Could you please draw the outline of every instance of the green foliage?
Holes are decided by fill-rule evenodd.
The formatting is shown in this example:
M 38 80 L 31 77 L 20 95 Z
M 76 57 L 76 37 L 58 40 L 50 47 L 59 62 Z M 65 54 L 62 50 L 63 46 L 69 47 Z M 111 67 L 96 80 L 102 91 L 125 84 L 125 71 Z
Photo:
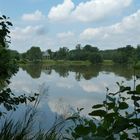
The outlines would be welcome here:
M 5 107 L 6 111 L 15 110 L 16 110 L 17 105 L 21 104 L 22 103 L 27 103 L 27 101 L 29 101 L 31 102 L 35 100 L 38 95 L 39 94 L 36 94 L 33 96 L 26 97 L 25 95 L 16 96 L 12 93 L 11 89 L 6 87 L 10 82 L 10 80 L 11 76 L 15 74 L 18 70 L 18 66 L 16 62 L 17 59 L 19 59 L 19 54 L 15 51 L 8 50 L 8 43 L 10 43 L 10 40 L 7 39 L 10 39 L 9 32 L 10 34 L 9 27 L 10 26 L 12 26 L 12 24 L 9 20 L 4 14 L 1 18 L 0 16 L 0 103 L 1 107 Z M 0 118 L 3 114 L 4 113 L 0 111 Z
M 100 54 L 98 53 L 93 53 L 89 55 L 89 61 L 94 64 L 100 63 L 104 61 L 103 60 Z
M 69 50 L 67 47 L 61 47 L 63 48 L 59 48 L 59 50 L 53 54 L 53 58 L 57 60 L 63 60 L 67 59 L 68 54 Z
M 42 60 L 42 53 L 39 47 L 33 47 L 35 46 L 32 47 L 28 50 L 26 54 L 26 58 L 30 60 L 31 61 L 38 61 Z
M 114 55 L 113 60 L 115 63 L 119 63 L 124 64 L 125 62 L 125 64 L 129 63 L 133 63 L 137 58 L 136 54 L 136 50 L 130 45 L 125 46 L 127 47 L 122 48 L 118 48 L 116 53 Z
M 139 83 L 136 87 L 132 88 L 127 86 L 124 86 L 122 81 L 122 83 L 117 83 L 118 87 L 118 91 L 114 93 L 109 92 L 109 91 L 108 87 L 107 90 L 106 99 L 104 100 L 102 104 L 97 104 L 92 107 L 93 111 L 89 113 L 90 118 L 81 117 L 80 115 L 76 115 L 78 116 L 73 119 L 71 116 L 70 120 L 76 122 L 74 126 L 69 127 L 70 131 L 70 139 L 76 139 L 78 140 L 79 138 L 84 139 L 94 139 L 101 140 L 99 139 L 105 140 L 109 140 L 109 139 L 113 140 L 118 139 L 122 140 L 129 139 L 140 139 L 140 110 L 140 87 Z M 134 82 L 136 82 L 135 80 L 134 78 Z
M 87 46 L 86 44 L 83 48 L 83 51 L 94 52 L 94 53 L 99 51 L 100 50 L 96 47 L 94 47 L 92 46 L 87 44 Z
M 9 20 L 9 18 L 3 15 L 4 16 L 0 17 L 0 79 L 2 79 L 6 80 L 10 78 L 11 77 L 13 73 L 17 72 L 18 68 L 16 65 L 15 61 L 11 58 L 10 53 L 11 52 L 7 49 L 8 47 L 8 43 L 11 41 L 7 39 L 10 39 L 10 36 L 8 34 L 10 33 L 9 28 L 9 26 L 12 26 L 12 24 Z

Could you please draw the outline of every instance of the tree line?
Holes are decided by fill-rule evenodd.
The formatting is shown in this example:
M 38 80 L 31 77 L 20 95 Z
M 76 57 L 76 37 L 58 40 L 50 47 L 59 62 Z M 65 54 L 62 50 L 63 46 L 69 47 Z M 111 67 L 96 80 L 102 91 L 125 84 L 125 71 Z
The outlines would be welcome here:
M 136 62 L 139 60 L 140 60 L 140 45 L 138 45 L 135 47 L 134 47 L 131 45 L 127 45 L 124 47 L 119 48 L 115 49 L 105 50 L 99 50 L 99 48 L 88 44 L 83 47 L 79 44 L 77 44 L 75 48 L 75 49 L 70 50 L 66 47 L 61 47 L 56 51 L 52 51 L 51 49 L 47 49 L 45 52 L 41 51 L 40 47 L 34 46 L 33 45 L 30 49 L 23 53 L 19 53 L 16 51 L 10 50 L 11 54 L 11 56 L 17 60 L 34 61 L 40 61 L 44 59 L 59 60 L 63 60 L 80 61 L 89 61 L 92 63 L 102 63 L 104 59 L 105 60 L 112 60 L 114 63 L 125 64 Z

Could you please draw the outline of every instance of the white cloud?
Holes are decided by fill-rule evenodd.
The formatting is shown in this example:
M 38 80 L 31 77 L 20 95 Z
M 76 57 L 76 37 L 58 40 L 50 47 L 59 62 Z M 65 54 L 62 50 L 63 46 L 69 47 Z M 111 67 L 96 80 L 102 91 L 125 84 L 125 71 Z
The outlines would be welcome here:
M 57 41 L 59 45 L 59 47 L 60 47 L 64 46 L 69 48 L 70 50 L 70 48 L 75 46 L 77 43 L 77 37 L 74 32 L 70 31 L 66 32 L 62 32 L 57 34 Z
M 98 82 L 98 84 L 94 84 L 90 81 L 91 82 L 84 82 L 80 83 L 80 85 L 84 91 L 88 92 L 89 93 L 94 93 L 101 92 L 103 88 L 103 87 L 101 84 L 100 86 Z
M 131 4 L 132 0 L 92 0 L 88 1 L 84 3 L 83 2 L 79 4 L 73 12 L 74 13 L 72 13 L 75 18 L 79 20 L 84 22 L 93 21 L 97 21 L 113 14 L 113 15 L 117 13 L 118 13 L 118 11 L 124 8 L 129 6 Z
M 86 2 L 82 2 L 78 4 L 80 5 L 75 6 L 72 0 L 64 0 L 64 2 L 63 3 L 51 8 L 51 9 L 48 16 L 49 19 L 52 20 L 56 21 L 57 20 L 62 20 L 67 19 L 76 20 L 84 22 L 88 22 L 100 20 L 105 18 L 111 15 L 114 15 L 118 13 L 118 11 L 120 11 L 126 7 L 127 7 L 131 4 L 132 0 L 90 0 Z
M 57 37 L 61 39 L 72 37 L 74 36 L 74 33 L 70 31 L 66 32 L 59 33 L 58 32 Z
M 117 44 L 121 43 L 122 45 L 124 44 L 128 44 L 139 43 L 140 37 L 139 38 L 140 30 L 140 10 L 137 11 L 137 12 L 127 17 L 126 17 L 120 22 L 110 26 L 94 28 L 88 28 L 83 31 L 80 35 L 81 40 L 85 40 L 89 41 L 93 40 L 92 41 L 97 43 L 100 44 L 104 43 L 105 44 L 107 43 L 109 47 L 109 44 L 113 44 L 117 43 Z
M 32 36 L 37 35 L 41 35 L 45 34 L 45 27 L 41 25 L 36 25 L 38 26 L 27 26 L 24 28 L 17 27 L 11 31 L 11 35 L 12 39 L 18 39 L 16 40 L 20 39 L 18 40 L 24 39 L 22 40 L 26 39 L 25 40 L 32 37 Z
M 50 39 L 46 33 L 45 28 L 45 27 L 41 25 L 36 25 L 38 26 L 27 26 L 24 28 L 16 27 L 15 29 L 11 30 L 11 35 L 12 47 L 13 45 L 12 49 L 16 49 L 21 52 L 24 52 L 32 46 L 38 46 L 43 50 L 45 50 L 52 47 L 53 45 L 54 47 L 54 42 L 51 38 Z
M 48 17 L 50 20 L 54 20 L 54 21 L 66 19 L 68 18 L 71 12 L 74 8 L 74 3 L 70 0 L 64 0 L 64 2 L 63 3 L 56 6 L 52 7 L 48 15 Z
M 23 14 L 22 19 L 22 20 L 27 21 L 37 21 L 44 20 L 45 19 L 45 15 L 43 15 L 41 11 L 37 10 L 33 13 Z

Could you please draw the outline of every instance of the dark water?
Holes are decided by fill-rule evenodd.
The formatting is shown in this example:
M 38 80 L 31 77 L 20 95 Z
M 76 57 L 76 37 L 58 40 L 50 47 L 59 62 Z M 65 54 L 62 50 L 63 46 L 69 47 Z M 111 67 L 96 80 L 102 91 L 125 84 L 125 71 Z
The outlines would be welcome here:
M 40 92 L 40 102 L 38 106 L 38 110 L 41 115 L 38 119 L 42 125 L 48 124 L 47 127 L 51 126 L 52 122 L 53 122 L 56 115 L 61 115 L 65 117 L 69 116 L 73 112 L 77 110 L 77 108 L 84 108 L 82 115 L 87 115 L 91 109 L 92 105 L 99 103 L 105 99 L 106 87 L 110 87 L 109 88 L 111 92 L 116 91 L 118 88 L 116 82 L 120 82 L 124 81 L 125 84 L 133 86 L 133 69 L 127 66 L 120 66 L 116 65 L 110 66 L 103 66 L 99 65 L 89 66 L 44 66 L 40 64 L 34 64 L 30 65 L 21 67 L 19 71 L 11 80 L 10 88 L 17 94 L 23 94 L 30 95 L 36 92 Z M 18 116 L 23 111 L 25 107 L 23 106 L 16 111 L 15 116 Z

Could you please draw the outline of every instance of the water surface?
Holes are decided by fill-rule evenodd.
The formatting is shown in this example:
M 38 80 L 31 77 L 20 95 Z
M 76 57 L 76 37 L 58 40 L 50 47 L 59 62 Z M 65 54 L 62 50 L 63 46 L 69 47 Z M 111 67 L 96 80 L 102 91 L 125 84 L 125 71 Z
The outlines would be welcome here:
M 22 94 L 30 95 L 35 92 L 39 92 L 41 94 L 40 98 L 41 98 L 40 102 L 38 106 L 38 109 L 41 115 L 39 119 L 43 126 L 45 120 L 46 121 L 45 126 L 47 122 L 49 127 L 52 123 L 56 115 L 61 115 L 65 117 L 70 116 L 68 115 L 77 110 L 77 108 L 84 108 L 82 115 L 87 115 L 91 109 L 94 104 L 102 102 L 105 98 L 106 92 L 106 87 L 110 87 L 109 88 L 111 92 L 116 91 L 118 88 L 115 82 L 120 82 L 124 81 L 125 84 L 133 86 L 133 69 L 129 67 L 125 66 L 120 66 L 116 65 L 112 66 L 97 65 L 89 66 L 44 66 L 41 64 L 34 64 L 30 65 L 26 65 L 21 67 L 16 75 L 12 77 L 10 87 L 17 95 Z M 16 114 L 23 111 L 24 106 L 18 110 Z

